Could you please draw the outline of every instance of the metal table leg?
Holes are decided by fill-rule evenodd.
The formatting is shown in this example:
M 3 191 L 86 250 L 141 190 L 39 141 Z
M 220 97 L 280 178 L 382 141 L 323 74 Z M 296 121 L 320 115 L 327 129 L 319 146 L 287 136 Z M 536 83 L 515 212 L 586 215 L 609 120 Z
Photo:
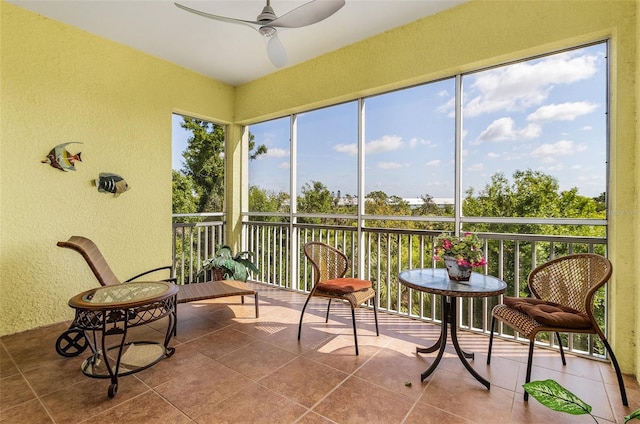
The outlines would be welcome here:
M 429 368 L 421 374 L 421 381 L 423 381 L 430 375 L 431 375 L 438 365 L 443 355 L 446 346 L 447 336 L 447 327 L 451 325 L 451 339 L 457 354 L 462 363 L 470 374 L 471 374 L 488 389 L 490 389 L 490 382 L 478 374 L 475 370 L 469 363 L 466 358 L 474 360 L 474 354 L 466 352 L 459 346 L 457 335 L 457 298 L 443 295 L 441 299 L 442 313 L 441 332 L 439 339 L 435 344 L 427 348 L 416 348 L 416 353 L 431 353 L 438 350 L 438 354 L 436 358 Z

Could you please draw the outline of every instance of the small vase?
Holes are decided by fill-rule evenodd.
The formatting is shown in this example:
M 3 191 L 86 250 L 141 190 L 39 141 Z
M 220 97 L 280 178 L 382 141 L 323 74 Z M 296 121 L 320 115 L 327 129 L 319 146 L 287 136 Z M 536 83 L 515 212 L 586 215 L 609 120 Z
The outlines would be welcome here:
M 456 281 L 469 281 L 471 276 L 472 268 L 471 266 L 463 266 L 459 265 L 454 257 L 444 256 L 444 260 L 447 271 L 450 279 Z

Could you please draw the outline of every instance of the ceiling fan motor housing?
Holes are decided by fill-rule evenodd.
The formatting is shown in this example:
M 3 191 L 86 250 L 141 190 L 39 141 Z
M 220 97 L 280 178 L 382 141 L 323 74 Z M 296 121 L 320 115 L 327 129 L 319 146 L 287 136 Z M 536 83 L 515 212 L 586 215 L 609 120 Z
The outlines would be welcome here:
M 263 9 L 261 14 L 257 16 L 256 20 L 262 23 L 267 23 L 272 21 L 276 19 L 277 17 L 273 9 L 269 4 L 269 1 L 266 6 Z

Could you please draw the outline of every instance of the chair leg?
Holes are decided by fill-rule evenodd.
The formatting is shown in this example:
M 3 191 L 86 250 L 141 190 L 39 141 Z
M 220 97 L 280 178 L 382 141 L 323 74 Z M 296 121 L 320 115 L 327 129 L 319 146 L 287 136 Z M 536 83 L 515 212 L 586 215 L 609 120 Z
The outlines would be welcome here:
M 328 323 L 329 313 L 330 312 L 331 300 L 333 299 L 329 298 L 328 300 L 328 304 L 326 316 L 325 323 Z
M 357 338 L 356 323 L 355 313 L 355 309 L 353 306 L 351 307 L 353 326 L 354 337 L 355 349 L 355 353 L 357 357 L 359 354 Z
M 376 329 L 376 335 L 379 336 L 378 318 L 377 313 L 377 307 L 375 299 L 375 295 L 372 299 L 374 316 L 375 323 Z
M 527 367 L 525 383 L 531 382 L 530 381 L 531 377 L 532 365 L 534 342 L 532 339 L 530 342 L 529 349 Z M 525 389 L 524 396 L 524 401 L 528 401 L 529 394 Z
M 496 318 L 492 316 L 490 335 L 488 351 L 487 358 L 487 365 L 490 365 L 492 349 L 492 346 L 494 334 L 495 324 Z
M 307 306 L 311 297 L 311 293 L 307 298 L 307 300 L 306 300 L 302 310 L 301 313 L 299 324 L 298 335 L 298 340 L 300 340 L 301 333 L 301 329 L 303 320 L 304 313 Z
M 623 405 L 628 407 L 628 402 L 625 388 L 624 383 L 619 365 L 611 347 L 605 338 L 601 338 L 604 344 L 606 349 L 609 354 L 616 373 L 617 378 L 621 395 Z
M 556 337 L 558 342 L 560 354 L 561 354 L 561 359 L 564 367 L 565 365 L 566 367 L 566 361 L 564 352 L 562 344 L 562 341 L 558 332 L 556 332 Z

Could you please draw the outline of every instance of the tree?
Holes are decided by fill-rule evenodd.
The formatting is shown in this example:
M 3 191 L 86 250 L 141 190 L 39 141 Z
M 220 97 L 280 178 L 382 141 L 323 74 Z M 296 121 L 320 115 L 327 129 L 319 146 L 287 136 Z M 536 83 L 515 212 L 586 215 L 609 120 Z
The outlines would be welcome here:
M 334 209 L 334 197 L 325 185 L 318 181 L 312 181 L 305 184 L 301 190 L 302 195 L 298 197 L 298 212 L 304 213 L 327 214 L 332 213 Z M 311 223 L 321 223 L 321 218 L 308 218 L 300 221 Z
M 501 173 L 494 174 L 491 178 L 491 182 L 476 194 L 473 188 L 467 190 L 463 205 L 464 216 L 489 217 L 583 218 L 604 218 L 604 212 L 599 212 L 597 203 L 594 199 L 579 195 L 577 188 L 559 192 L 559 184 L 555 178 L 542 172 L 529 170 L 523 171 L 515 171 L 512 183 Z M 568 253 L 567 244 L 531 243 L 523 243 L 505 242 L 502 247 L 504 254 L 503 274 L 505 281 L 511 282 L 515 280 L 514 269 L 520 269 L 520 294 L 527 297 L 526 277 L 535 264 L 532 264 L 532 250 L 535 245 L 537 262 L 549 260 L 553 255 L 557 256 Z M 587 226 L 540 224 L 475 223 L 464 226 L 466 231 L 524 234 L 538 234 L 604 236 L 604 228 Z M 496 244 L 488 246 L 489 275 L 498 275 L 498 260 L 500 247 Z M 515 267 L 516 251 L 518 255 L 519 267 Z M 578 252 L 580 247 L 575 245 L 574 252 Z M 508 294 L 512 294 L 510 286 Z
M 174 170 L 172 172 L 172 209 L 174 213 L 196 213 L 198 206 L 198 199 L 195 184 L 192 178 Z
M 190 131 L 192 135 L 188 140 L 188 144 L 183 154 L 185 163 L 180 173 L 174 173 L 173 195 L 174 201 L 173 213 L 192 213 L 192 209 L 189 205 L 189 211 L 181 208 L 189 203 L 185 202 L 185 198 L 191 196 L 197 205 L 195 212 L 218 212 L 222 210 L 224 198 L 224 170 L 225 134 L 224 126 L 205 121 L 183 116 L 181 127 Z M 249 158 L 254 159 L 268 151 L 265 145 L 256 146 L 254 136 L 249 134 Z M 183 177 L 190 179 L 192 185 L 187 184 L 183 181 L 175 181 Z
M 250 186 L 248 195 L 249 209 L 251 211 L 268 212 L 289 212 L 289 196 L 287 193 L 264 190 L 257 186 Z M 281 218 L 273 216 L 261 217 L 256 216 L 251 218 L 254 220 L 272 222 L 280 222 Z
M 182 173 L 193 180 L 198 201 L 198 212 L 212 212 L 222 210 L 224 190 L 224 144 L 225 138 L 224 127 L 209 122 L 188 117 L 184 117 L 181 126 L 185 129 L 190 130 L 193 135 L 189 139 L 187 148 L 183 153 L 185 164 L 182 169 Z

